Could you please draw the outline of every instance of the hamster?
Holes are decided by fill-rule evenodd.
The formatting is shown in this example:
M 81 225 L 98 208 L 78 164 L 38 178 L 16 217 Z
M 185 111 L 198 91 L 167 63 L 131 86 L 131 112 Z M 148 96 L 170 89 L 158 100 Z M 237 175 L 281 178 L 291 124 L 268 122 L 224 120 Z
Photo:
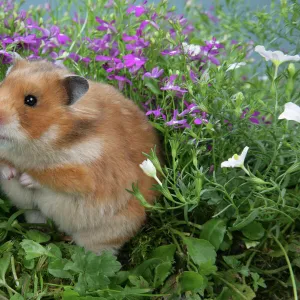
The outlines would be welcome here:
M 152 203 L 157 195 L 155 191 L 150 189 L 155 182 L 140 169 L 139 165 L 145 158 L 143 153 L 149 153 L 155 146 L 159 153 L 159 146 L 157 134 L 141 110 L 131 100 L 127 99 L 111 85 L 94 82 L 70 73 L 67 69 L 46 61 L 28 61 L 17 56 L 0 85 L 0 131 L 1 187 L 15 206 L 22 209 L 30 209 L 24 214 L 28 223 L 45 223 L 48 217 L 53 220 L 59 230 L 71 236 L 74 242 L 88 250 L 100 254 L 104 249 L 116 252 L 127 241 L 135 235 L 145 221 L 145 208 L 125 189 L 131 189 L 133 183 L 137 183 L 140 190 L 148 202 Z

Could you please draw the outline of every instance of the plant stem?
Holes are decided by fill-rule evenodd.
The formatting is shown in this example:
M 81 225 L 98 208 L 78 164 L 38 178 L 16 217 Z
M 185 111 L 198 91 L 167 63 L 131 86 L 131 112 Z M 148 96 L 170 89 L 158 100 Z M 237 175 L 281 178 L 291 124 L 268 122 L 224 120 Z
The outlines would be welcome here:
M 272 236 L 273 238 L 278 245 L 282 251 L 285 257 L 287 263 L 291 278 L 292 286 L 293 286 L 294 300 L 298 300 L 297 289 L 295 278 L 291 263 L 290 262 L 289 258 L 285 249 L 278 239 L 273 235 Z

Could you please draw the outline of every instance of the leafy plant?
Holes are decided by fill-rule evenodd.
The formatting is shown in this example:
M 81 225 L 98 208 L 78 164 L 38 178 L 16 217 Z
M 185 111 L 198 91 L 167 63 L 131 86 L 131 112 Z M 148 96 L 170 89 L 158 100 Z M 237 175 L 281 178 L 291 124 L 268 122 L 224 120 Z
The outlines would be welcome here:
M 154 151 L 144 155 L 149 159 L 160 176 L 155 187 L 162 195 L 153 206 L 147 203 L 136 185 L 130 190 L 148 211 L 148 222 L 137 236 L 125 246 L 117 257 L 107 252 L 97 256 L 65 241 L 55 228 L 55 224 L 37 225 L 24 223 L 23 213 L 10 206 L 4 194 L 0 202 L 0 298 L 7 299 L 213 299 L 221 300 L 260 299 L 298 299 L 300 258 L 299 207 L 300 142 L 298 122 L 278 119 L 288 102 L 299 103 L 300 88 L 297 82 L 300 78 L 299 63 L 270 63 L 253 51 L 256 45 L 264 45 L 266 49 L 279 50 L 283 48 L 292 56 L 300 52 L 300 4 L 294 0 L 271 1 L 269 5 L 258 10 L 249 9 L 243 1 L 215 1 L 214 9 L 206 10 L 196 2 L 187 1 L 184 16 L 180 16 L 163 0 L 157 5 L 128 3 L 124 0 L 106 1 L 102 0 L 81 2 L 61 1 L 52 6 L 33 7 L 26 11 L 22 10 L 22 1 L 2 1 L 0 15 L 0 77 L 4 78 L 11 59 L 11 50 L 31 59 L 46 58 L 57 63 L 63 63 L 76 73 L 98 81 L 104 81 L 114 85 L 144 110 L 150 121 L 160 134 L 165 154 L 166 165 L 160 165 Z M 73 7 L 77 10 L 74 15 L 64 14 Z

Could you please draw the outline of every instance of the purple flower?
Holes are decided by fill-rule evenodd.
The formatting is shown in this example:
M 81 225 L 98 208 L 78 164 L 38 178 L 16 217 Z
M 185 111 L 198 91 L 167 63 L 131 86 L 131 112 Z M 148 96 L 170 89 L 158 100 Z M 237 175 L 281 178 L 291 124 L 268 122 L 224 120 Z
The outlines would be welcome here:
M 154 22 L 149 20 L 146 20 L 142 22 L 138 30 L 142 32 L 146 27 L 148 24 L 152 25 L 155 29 L 159 30 L 159 26 Z
M 168 56 L 173 56 L 177 55 L 181 53 L 181 51 L 179 47 L 177 47 L 173 49 L 167 49 L 161 52 L 161 53 L 163 56 L 170 55 Z
M 257 118 L 260 114 L 260 112 L 256 111 L 250 116 L 250 118 L 249 119 L 251 123 L 256 124 L 260 124 L 260 122 L 258 118 Z M 246 108 L 243 112 L 241 116 L 241 118 L 245 118 L 246 114 L 249 112 L 249 108 Z
M 124 76 L 114 75 L 109 75 L 107 78 L 111 80 L 117 80 L 118 82 L 119 90 L 122 90 L 124 87 L 125 83 L 127 83 L 131 85 L 132 85 L 132 82 Z
M 31 55 L 27 57 L 27 59 L 32 61 L 37 60 L 39 60 L 41 57 L 35 54 L 31 54 Z
M 194 123 L 197 125 L 201 125 L 203 121 L 201 120 L 203 119 L 197 118 L 194 120 Z
M 130 5 L 127 10 L 127 14 L 129 14 L 133 12 L 134 12 L 136 17 L 140 17 L 141 15 L 146 13 L 147 11 L 147 10 L 144 6 L 140 5 L 136 6 L 134 5 Z M 144 1 L 143 4 L 144 5 L 148 2 L 146 1 Z
M 158 78 L 159 77 L 163 74 L 164 70 L 163 69 L 159 69 L 159 67 L 156 67 L 152 69 L 151 74 L 150 72 L 146 72 L 142 77 L 144 80 L 144 77 L 154 78 Z
M 17 18 L 19 20 L 25 21 L 24 20 L 26 19 L 27 13 L 25 10 L 20 10 L 19 15 Z
M 95 58 L 96 61 L 109 61 L 113 60 L 113 58 L 108 56 L 101 55 L 97 55 Z
M 77 63 L 78 61 L 82 59 L 82 57 L 76 53 L 71 52 L 69 55 L 69 59 L 70 58 Z
M 4 64 L 8 64 L 12 62 L 12 58 L 11 54 L 10 54 L 4 50 L 0 50 L 0 62 Z
M 96 28 L 96 29 L 100 31 L 105 31 L 110 30 L 115 33 L 117 33 L 117 31 L 115 27 L 112 25 L 116 22 L 114 20 L 109 23 L 103 20 L 96 16 L 96 21 L 101 25 Z
M 191 70 L 189 74 L 191 79 L 193 82 L 194 83 L 196 83 L 198 81 L 198 77 L 197 77 L 196 73 Z
M 64 45 L 68 42 L 72 40 L 67 36 L 67 35 L 59 33 L 56 37 L 58 42 L 60 45 Z
M 186 119 L 179 120 L 177 119 L 178 111 L 176 108 L 173 113 L 173 117 L 170 121 L 165 123 L 168 126 L 174 126 L 176 128 L 190 128 L 190 126 L 187 121 Z
M 184 89 L 182 89 L 178 86 L 174 85 L 174 82 L 177 77 L 177 75 L 171 75 L 169 79 L 169 80 L 165 86 L 160 89 L 163 90 L 169 90 L 176 91 L 181 93 L 185 93 L 188 91 Z
M 146 116 L 153 115 L 154 115 L 155 118 L 159 118 L 160 116 L 165 120 L 166 120 L 166 116 L 162 113 L 162 108 L 158 106 L 157 109 L 153 110 L 149 110 L 146 112 Z
M 147 59 L 143 57 L 138 57 L 132 54 L 128 54 L 128 55 L 123 56 L 125 66 L 128 68 L 134 67 L 134 71 L 136 71 L 138 70 L 146 63 Z

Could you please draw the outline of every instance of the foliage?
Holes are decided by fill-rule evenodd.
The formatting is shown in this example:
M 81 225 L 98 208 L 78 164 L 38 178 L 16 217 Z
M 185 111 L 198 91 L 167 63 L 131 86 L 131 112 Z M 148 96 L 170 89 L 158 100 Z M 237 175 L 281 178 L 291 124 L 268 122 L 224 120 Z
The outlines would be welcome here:
M 159 131 L 166 156 L 166 166 L 160 166 L 153 152 L 148 155 L 162 178 L 162 186 L 156 186 L 163 194 L 154 206 L 146 204 L 135 185 L 132 191 L 149 211 L 148 223 L 134 239 L 123 248 L 118 259 L 108 252 L 98 256 L 63 241 L 53 225 L 35 226 L 23 223 L 23 211 L 15 211 L 3 195 L 0 205 L 0 295 L 3 299 L 148 299 L 215 299 L 219 300 L 240 299 L 297 299 L 300 261 L 299 205 L 300 143 L 298 123 L 277 119 L 286 102 L 299 103 L 300 88 L 296 83 L 300 78 L 298 65 L 281 64 L 279 71 L 252 50 L 258 43 L 273 51 L 286 46 L 290 55 L 300 53 L 300 4 L 295 0 L 272 1 L 270 5 L 254 12 L 236 1 L 227 0 L 223 7 L 217 0 L 214 10 L 205 11 L 201 6 L 187 2 L 185 16 L 177 16 L 164 0 L 158 6 L 129 4 L 125 0 L 103 1 L 89 1 L 75 5 L 76 15 L 68 16 L 73 2 L 60 1 L 56 7 L 32 7 L 26 13 L 13 1 L 1 1 L 0 22 L 1 60 L 0 73 L 3 78 L 11 60 L 10 50 L 32 59 L 43 57 L 57 62 L 62 61 L 76 73 L 98 81 L 105 81 L 114 85 L 144 109 L 154 127 Z M 221 168 L 221 164 L 235 153 L 241 153 L 244 146 L 249 146 L 244 168 Z M 227 70 L 232 63 L 246 62 L 233 70 Z

